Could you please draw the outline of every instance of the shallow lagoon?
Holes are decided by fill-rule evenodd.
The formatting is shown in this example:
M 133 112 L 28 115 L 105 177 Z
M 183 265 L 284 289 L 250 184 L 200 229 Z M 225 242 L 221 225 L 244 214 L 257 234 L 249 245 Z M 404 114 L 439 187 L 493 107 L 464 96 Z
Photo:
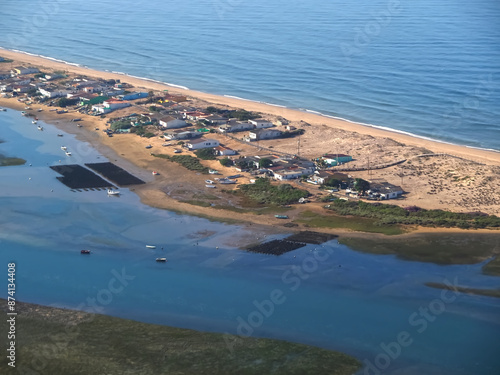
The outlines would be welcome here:
M 445 266 L 397 260 L 394 256 L 361 254 L 331 240 L 322 246 L 311 245 L 279 257 L 244 252 L 234 247 L 236 241 L 250 238 L 248 229 L 155 209 L 142 205 L 134 193 L 124 188 L 121 198 L 108 197 L 104 191 L 72 192 L 55 178 L 57 174 L 47 166 L 62 163 L 105 161 L 97 152 L 67 133 L 61 138 L 56 135 L 62 132 L 45 123 L 43 133 L 16 111 L 0 113 L 1 153 L 26 159 L 27 165 L 0 168 L 0 263 L 17 262 L 17 299 L 29 302 L 83 309 L 143 321 L 196 329 L 285 339 L 343 351 L 373 363 L 382 350 L 380 344 L 393 342 L 402 331 L 408 332 L 411 341 L 381 374 L 495 374 L 500 368 L 497 350 L 500 345 L 500 300 L 487 297 L 447 294 L 444 303 L 441 290 L 424 287 L 423 282 L 457 281 L 461 285 L 489 288 L 498 287 L 500 279 L 481 275 L 481 265 Z M 437 314 L 431 314 L 425 327 L 418 309 L 431 305 Z M 68 159 L 59 148 L 64 143 L 74 154 Z M 170 262 L 161 265 L 153 260 L 158 256 L 166 256 Z M 79 249 L 93 249 L 90 256 L 80 256 Z M 155 244 L 157 249 L 146 249 L 145 244 Z M 273 305 L 263 302 L 277 296 Z

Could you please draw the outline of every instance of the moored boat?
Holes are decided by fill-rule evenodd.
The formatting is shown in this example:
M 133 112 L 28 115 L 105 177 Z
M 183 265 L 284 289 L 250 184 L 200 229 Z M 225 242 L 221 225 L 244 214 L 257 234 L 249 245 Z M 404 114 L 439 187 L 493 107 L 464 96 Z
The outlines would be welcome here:
M 37 124 L 37 120 L 33 120 L 32 122 L 33 124 Z
M 234 184 L 238 181 L 235 180 L 229 179 L 225 178 L 227 179 L 220 179 L 218 182 L 221 184 Z
M 84 250 L 86 249 L 82 250 L 81 249 L 81 254 L 89 254 L 92 252 L 89 250 Z
M 111 196 L 116 196 L 120 195 L 120 191 L 118 190 L 108 189 L 107 192 L 108 195 Z
M 146 245 L 146 248 L 154 249 L 157 247 L 154 245 Z
M 41 126 L 39 126 L 37 127 L 39 131 L 43 131 L 43 127 Z
M 65 146 L 61 146 L 61 150 L 66 151 L 67 149 L 67 147 Z
M 71 156 L 72 155 L 71 152 L 67 151 L 66 154 L 67 156 Z
M 167 262 L 167 259 L 165 258 L 156 258 L 156 262 Z

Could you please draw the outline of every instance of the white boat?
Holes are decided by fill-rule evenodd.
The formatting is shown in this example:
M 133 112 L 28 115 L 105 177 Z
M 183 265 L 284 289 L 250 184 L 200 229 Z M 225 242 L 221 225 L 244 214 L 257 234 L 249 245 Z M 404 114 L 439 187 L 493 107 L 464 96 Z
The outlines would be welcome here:
M 152 171 L 153 176 L 154 175 L 158 175 L 159 173 L 156 171 Z
M 67 149 L 67 147 L 65 146 L 61 146 L 61 150 L 66 151 Z
M 174 152 L 175 153 L 180 153 L 183 151 L 179 149 L 175 149 Z
M 206 184 L 205 186 L 208 188 L 216 188 L 216 186 L 211 184 Z
M 146 245 L 146 248 L 154 249 L 157 247 L 154 245 Z
M 108 189 L 107 192 L 108 196 L 116 196 L 120 195 L 120 191 L 118 190 Z
M 37 124 L 37 121 L 35 120 L 32 121 L 33 124 Z
M 165 258 L 156 258 L 156 262 L 167 262 L 167 259 Z
M 162 146 L 165 147 L 169 146 L 172 144 L 170 143 L 163 143 Z
M 43 127 L 39 126 L 38 127 L 37 126 L 38 130 L 43 131 Z
M 216 170 L 214 170 L 210 169 L 209 172 L 209 174 L 218 174 L 220 173 Z
M 214 184 L 214 181 L 210 180 L 205 180 L 205 183 L 208 184 Z
M 67 151 L 66 154 L 67 156 L 71 156 L 72 155 L 71 152 Z
M 41 112 L 44 110 L 41 108 L 40 108 L 36 111 Z
M 0 112 L 1 111 L 5 112 L 7 110 L 4 108 L 0 108 Z

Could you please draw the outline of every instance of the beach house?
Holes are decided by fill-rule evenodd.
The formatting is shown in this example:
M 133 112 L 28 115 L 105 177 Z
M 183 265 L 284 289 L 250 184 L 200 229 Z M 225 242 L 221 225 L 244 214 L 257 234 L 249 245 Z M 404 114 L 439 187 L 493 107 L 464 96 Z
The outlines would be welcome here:
M 393 199 L 397 199 L 395 198 L 401 197 L 404 192 L 402 188 L 399 186 L 394 185 L 387 182 L 382 182 L 380 183 L 371 183 L 370 188 L 367 192 L 370 197 L 374 198 L 378 198 L 382 200 Z
M 258 129 L 269 128 L 274 126 L 270 121 L 262 119 L 256 119 L 252 120 L 247 121 L 254 126 L 254 129 Z
M 204 148 L 214 148 L 220 145 L 220 144 L 217 140 L 211 139 L 207 139 L 201 138 L 201 139 L 190 141 L 186 143 L 186 146 L 191 150 L 196 150 Z
M 268 139 L 272 139 L 280 137 L 282 135 L 282 131 L 275 129 L 257 129 L 255 130 L 251 130 L 247 139 L 248 141 L 252 141 Z
M 190 125 L 183 120 L 172 116 L 166 116 L 159 119 L 159 123 L 163 128 L 170 129 L 180 128 L 185 127 Z
M 222 156 L 227 156 L 236 155 L 237 153 L 236 151 L 230 148 L 225 146 L 220 145 L 216 147 L 215 148 L 216 154 Z
M 50 98 L 62 97 L 66 97 L 69 92 L 68 90 L 64 90 L 56 88 L 39 88 L 39 92 L 45 97 Z
M 146 92 L 135 92 L 131 93 L 119 95 L 117 97 L 122 100 L 134 100 L 142 98 L 148 97 L 149 94 Z
M 101 114 L 105 114 L 113 111 L 116 110 L 128 107 L 132 104 L 119 100 L 107 100 L 100 104 L 94 105 L 92 106 L 92 110 L 96 112 Z
M 18 66 L 20 67 L 16 67 L 11 70 L 11 74 L 12 76 L 39 73 L 39 69 L 31 67 Z

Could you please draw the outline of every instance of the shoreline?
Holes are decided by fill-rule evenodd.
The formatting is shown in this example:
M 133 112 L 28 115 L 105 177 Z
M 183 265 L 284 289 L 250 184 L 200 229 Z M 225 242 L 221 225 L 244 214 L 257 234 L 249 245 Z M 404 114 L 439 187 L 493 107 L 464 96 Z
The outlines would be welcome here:
M 109 72 L 92 69 L 76 63 L 72 63 L 57 59 L 24 52 L 17 52 L 0 48 L 0 53 L 6 58 L 40 67 L 63 70 L 72 73 L 108 79 L 120 79 L 127 78 L 127 82 L 138 88 L 143 88 L 162 91 L 167 89 L 170 93 L 185 95 L 214 104 L 223 105 L 236 108 L 245 108 L 246 110 L 284 117 L 293 121 L 298 119 L 313 125 L 325 125 L 343 130 L 376 137 L 390 138 L 398 142 L 431 149 L 436 153 L 447 153 L 475 160 L 480 159 L 485 162 L 500 164 L 500 150 L 495 150 L 476 148 L 472 146 L 451 144 L 444 141 L 431 139 L 379 125 L 367 124 L 360 123 L 323 114 L 319 112 L 309 110 L 303 111 L 296 109 L 225 95 L 218 95 L 189 89 L 183 86 L 171 84 L 144 77 L 139 77 L 120 72 Z

